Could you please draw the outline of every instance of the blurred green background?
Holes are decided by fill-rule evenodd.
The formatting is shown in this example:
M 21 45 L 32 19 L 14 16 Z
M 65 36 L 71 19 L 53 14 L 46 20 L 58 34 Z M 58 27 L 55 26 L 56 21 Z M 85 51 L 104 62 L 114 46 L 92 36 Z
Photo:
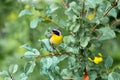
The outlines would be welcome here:
M 39 49 L 39 47 L 38 40 L 45 37 L 44 35 L 46 30 L 47 28 L 48 30 L 48 24 L 44 24 L 44 27 L 42 27 L 40 23 L 38 27 L 34 29 L 32 29 L 30 28 L 30 24 L 29 24 L 32 19 L 32 17 L 28 15 L 20 18 L 18 18 L 18 16 L 21 10 L 26 9 L 31 9 L 33 5 L 39 8 L 43 7 L 48 3 L 47 1 L 50 3 L 55 0 L 21 0 L 0 0 L 0 71 L 7 69 L 8 65 L 12 64 L 10 63 L 17 64 L 18 64 L 21 70 L 22 70 L 23 66 L 25 61 L 22 59 L 21 58 L 24 54 L 25 50 L 20 47 L 25 44 L 30 44 L 31 46 Z M 120 66 L 120 34 L 117 33 L 117 38 L 111 40 L 103 41 L 103 52 L 106 53 L 114 58 L 114 63 L 113 67 L 118 66 Z M 35 78 L 33 78 L 33 80 L 38 80 L 40 76 L 38 71 L 39 69 L 39 65 L 37 66 L 35 70 L 37 71 L 33 71 L 35 72 L 30 75 L 35 76 L 39 76 Z M 58 0 L 59 3 L 60 0 Z M 119 25 L 118 27 L 120 27 Z M 32 77 L 30 78 L 32 79 Z

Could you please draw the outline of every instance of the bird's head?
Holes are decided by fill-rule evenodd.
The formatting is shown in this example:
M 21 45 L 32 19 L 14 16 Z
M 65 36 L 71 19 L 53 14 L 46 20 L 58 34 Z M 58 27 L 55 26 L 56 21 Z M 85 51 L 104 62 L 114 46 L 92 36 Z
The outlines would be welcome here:
M 54 34 L 58 36 L 62 35 L 61 34 L 61 32 L 59 30 L 55 29 L 53 29 L 52 32 L 52 34 Z

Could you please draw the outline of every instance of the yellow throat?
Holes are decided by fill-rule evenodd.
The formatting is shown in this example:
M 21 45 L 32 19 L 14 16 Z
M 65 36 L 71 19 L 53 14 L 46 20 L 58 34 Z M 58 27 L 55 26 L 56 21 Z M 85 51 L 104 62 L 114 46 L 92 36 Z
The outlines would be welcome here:
M 50 43 L 55 44 L 60 44 L 62 42 L 63 38 L 64 37 L 60 34 L 61 35 L 56 35 L 53 31 L 51 38 L 50 39 Z

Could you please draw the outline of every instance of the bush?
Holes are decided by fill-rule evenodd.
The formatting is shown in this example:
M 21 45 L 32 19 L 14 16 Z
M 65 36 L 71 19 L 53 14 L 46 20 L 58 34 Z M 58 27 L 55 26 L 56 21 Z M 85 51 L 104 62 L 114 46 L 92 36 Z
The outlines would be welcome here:
M 119 18 L 117 21 L 117 15 L 118 17 L 117 11 L 120 9 L 119 4 L 120 6 L 120 1 L 116 0 L 115 1 L 103 0 L 71 0 L 73 1 L 65 0 L 67 1 L 62 0 L 62 5 L 58 2 L 47 4 L 46 3 L 44 7 L 39 7 L 37 3 L 34 4 L 36 4 L 33 8 L 27 9 L 22 10 L 19 14 L 19 18 L 20 17 L 28 15 L 32 16 L 32 20 L 30 22 L 30 28 L 34 29 L 38 29 L 38 27 L 45 27 L 48 29 L 43 28 L 42 30 L 45 31 L 45 38 L 39 39 L 36 45 L 37 48 L 34 48 L 27 44 L 26 44 L 21 47 L 27 50 L 22 58 L 26 60 L 24 67 L 23 73 L 21 73 L 16 77 L 14 76 L 18 69 L 19 64 L 18 66 L 17 64 L 13 65 L 13 64 L 9 66 L 9 69 L 4 71 L 0 72 L 0 75 L 3 75 L 5 80 L 28 80 L 30 76 L 30 74 L 34 72 L 34 68 L 38 66 L 38 64 L 40 65 L 39 69 L 40 71 L 40 75 L 44 75 L 48 77 L 44 79 L 55 80 L 120 80 L 120 69 L 118 68 L 111 70 L 111 69 L 113 62 L 113 58 L 105 53 L 104 52 L 101 47 L 102 47 L 102 42 L 106 40 L 112 39 L 117 37 L 115 32 L 119 32 L 119 29 L 115 27 L 120 23 L 120 22 Z M 54 30 L 52 29 L 59 29 L 61 32 L 63 36 L 63 41 L 61 44 L 57 45 L 52 45 L 49 40 L 51 36 L 50 31 Z M 111 21 L 111 17 L 115 19 L 112 23 Z

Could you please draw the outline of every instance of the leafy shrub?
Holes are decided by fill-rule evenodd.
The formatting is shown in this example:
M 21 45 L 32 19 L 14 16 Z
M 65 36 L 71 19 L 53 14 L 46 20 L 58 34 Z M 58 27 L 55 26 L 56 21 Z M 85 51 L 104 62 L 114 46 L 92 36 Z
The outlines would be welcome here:
M 46 38 L 44 39 L 40 39 L 38 42 L 40 48 L 39 49 L 30 47 L 30 45 L 24 44 L 26 45 L 21 46 L 27 50 L 27 51 L 23 57 L 21 58 L 26 59 L 28 59 L 25 61 L 27 61 L 24 67 L 24 72 L 20 74 L 18 78 L 13 77 L 16 72 L 18 68 L 18 64 L 12 65 L 10 66 L 8 70 L 0 72 L 0 75 L 3 75 L 5 80 L 26 80 L 28 79 L 30 74 L 35 70 L 33 69 L 37 66 L 35 62 L 39 61 L 40 67 L 40 74 L 43 75 L 47 76 L 47 79 L 52 80 L 120 80 L 120 76 L 119 72 L 120 70 L 111 71 L 111 66 L 112 68 L 113 61 L 112 57 L 105 55 L 106 53 L 103 52 L 101 48 L 102 46 L 102 41 L 111 39 L 116 38 L 116 36 L 115 32 L 120 30 L 115 27 L 120 21 L 119 20 L 112 23 L 110 21 L 110 16 L 114 18 L 115 19 L 117 19 L 117 10 L 119 10 L 120 1 L 116 0 L 112 2 L 112 0 L 111 1 L 107 0 L 71 0 L 73 1 L 65 0 L 67 1 L 62 0 L 62 4 L 56 2 L 49 4 L 47 4 L 45 9 L 34 6 L 34 8 L 29 10 L 27 9 L 22 10 L 19 14 L 19 17 L 29 15 L 33 17 L 33 21 L 32 19 L 30 23 L 30 28 L 34 29 L 38 27 L 42 27 L 46 26 L 48 27 L 45 33 Z M 63 42 L 59 45 L 55 45 L 55 48 L 50 44 L 49 39 L 51 35 L 49 34 L 52 29 L 59 29 L 62 33 L 63 37 L 64 35 Z M 65 65 L 63 66 L 63 68 L 61 64 Z

